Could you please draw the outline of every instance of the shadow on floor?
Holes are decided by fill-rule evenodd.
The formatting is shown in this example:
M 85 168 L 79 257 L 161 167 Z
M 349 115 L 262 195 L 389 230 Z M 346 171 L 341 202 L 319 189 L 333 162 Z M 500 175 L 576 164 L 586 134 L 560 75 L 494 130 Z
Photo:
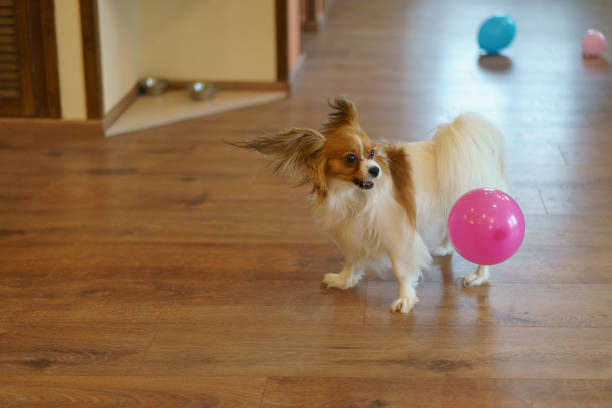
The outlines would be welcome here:
M 503 55 L 499 54 L 484 54 L 479 56 L 478 61 L 478 66 L 483 70 L 494 73 L 503 73 L 511 71 L 513 64 L 511 59 Z

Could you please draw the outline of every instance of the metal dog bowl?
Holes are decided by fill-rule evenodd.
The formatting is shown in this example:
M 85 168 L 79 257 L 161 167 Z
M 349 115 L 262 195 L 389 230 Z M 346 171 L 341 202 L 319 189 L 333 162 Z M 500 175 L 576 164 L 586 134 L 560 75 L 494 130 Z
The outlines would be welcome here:
M 190 94 L 191 99 L 196 100 L 205 100 L 212 99 L 218 90 L 218 85 L 213 83 L 197 82 L 193 82 L 188 87 Z
M 154 95 L 159 95 L 165 92 L 169 85 L 169 80 L 161 79 L 150 77 L 142 79 L 138 83 L 138 88 L 141 94 Z

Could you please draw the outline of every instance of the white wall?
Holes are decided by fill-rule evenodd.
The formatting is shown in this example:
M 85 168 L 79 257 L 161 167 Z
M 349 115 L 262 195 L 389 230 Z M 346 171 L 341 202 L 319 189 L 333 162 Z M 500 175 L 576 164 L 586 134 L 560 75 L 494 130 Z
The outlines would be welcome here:
M 204 79 L 226 81 L 276 81 L 276 52 L 275 7 L 274 0 L 98 0 L 102 73 L 103 109 L 106 114 L 130 91 L 139 79 L 148 76 L 163 77 L 178 80 Z M 66 119 L 86 119 L 86 105 L 82 53 L 79 0 L 60 0 L 55 2 L 55 8 L 62 111 L 62 117 Z
M 55 18 L 60 94 L 60 99 L 62 118 L 82 120 L 87 118 L 85 86 L 83 67 L 82 40 L 79 0 L 63 0 L 55 2 Z
M 275 8 L 272 0 L 140 0 L 140 36 L 141 40 L 140 57 L 141 76 L 167 77 L 173 79 L 205 79 L 235 81 L 276 81 L 276 71 Z
M 138 0 L 98 0 L 98 8 L 102 70 L 102 76 L 104 112 L 108 113 L 134 86 L 141 76 L 139 56 L 141 45 L 145 47 L 146 43 L 140 41 L 141 6 Z M 165 8 L 171 7 L 172 2 L 168 1 Z M 144 0 L 144 4 L 149 2 Z

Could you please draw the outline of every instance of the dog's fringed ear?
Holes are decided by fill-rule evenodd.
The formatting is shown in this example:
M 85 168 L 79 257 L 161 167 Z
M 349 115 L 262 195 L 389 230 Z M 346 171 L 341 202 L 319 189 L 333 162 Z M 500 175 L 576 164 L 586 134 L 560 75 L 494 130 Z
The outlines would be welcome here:
M 307 182 L 312 181 L 315 185 L 320 183 L 321 171 L 320 166 L 323 161 L 320 152 L 325 143 L 325 137 L 318 131 L 306 128 L 292 128 L 274 135 L 269 135 L 258 137 L 241 142 L 232 143 L 235 147 L 245 148 L 259 152 L 271 158 L 274 172 Z
M 332 111 L 328 116 L 328 122 L 323 125 L 322 130 L 324 134 L 329 134 L 341 127 L 346 126 L 357 128 L 359 128 L 358 117 L 356 108 L 353 102 L 346 96 L 335 97 L 334 102 L 327 102 L 332 109 Z

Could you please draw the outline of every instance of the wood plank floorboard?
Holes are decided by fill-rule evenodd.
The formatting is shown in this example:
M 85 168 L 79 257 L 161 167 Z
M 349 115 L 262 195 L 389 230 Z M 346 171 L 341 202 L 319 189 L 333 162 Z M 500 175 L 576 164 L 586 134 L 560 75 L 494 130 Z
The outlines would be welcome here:
M 231 407 L 256 408 L 260 406 L 261 396 L 266 382 L 266 378 L 238 377 L 176 377 L 98 376 L 94 377 L 88 376 L 0 376 L 0 404 L 4 407 L 55 407 L 72 408 L 93 407 L 97 408 L 108 407 L 210 407 L 227 408 Z
M 607 381 L 561 380 L 528 380 L 482 379 L 476 380 L 450 377 L 442 378 L 412 378 L 408 379 L 396 378 L 329 378 L 273 377 L 268 382 L 262 406 L 266 408 L 295 408 L 318 407 L 324 408 L 343 407 L 367 408 L 376 407 L 405 407 L 407 404 L 424 408 L 445 407 L 472 407 L 476 408 L 495 407 L 505 408 L 534 407 L 542 408 L 549 407 L 568 408 L 581 407 L 595 408 L 606 406 L 612 396 L 612 384 Z
M 397 288 L 394 282 L 373 281 L 368 283 L 366 315 L 366 323 L 392 325 L 409 326 L 421 324 L 446 325 L 522 326 L 612 327 L 612 317 L 607 310 L 612 301 L 612 285 L 596 284 L 592 285 L 564 284 L 498 284 L 474 288 L 465 288 L 459 285 L 441 287 L 439 283 L 425 283 L 420 287 L 419 294 L 420 301 L 415 308 L 421 310 L 407 318 L 399 318 L 387 312 L 386 308 L 397 296 Z
M 25 376 L 33 374 L 56 375 L 126 375 L 138 369 L 145 356 L 145 352 L 153 341 L 154 330 L 151 325 L 131 325 L 115 322 L 111 325 L 107 324 L 75 324 L 38 324 L 34 323 L 22 324 L 4 324 L 0 332 L 0 375 L 20 375 Z
M 146 356 L 139 375 L 204 375 L 208 376 L 243 375 L 257 376 L 390 377 L 396 378 L 453 376 L 470 378 L 583 379 L 612 380 L 612 365 L 607 357 L 611 351 L 609 339 L 612 334 L 612 328 L 536 327 L 502 327 L 482 325 L 441 327 L 437 326 L 421 326 L 403 327 L 391 325 L 382 330 L 377 326 L 352 325 L 286 324 L 251 325 L 246 320 L 243 324 L 195 326 L 191 324 L 181 325 L 168 324 L 161 328 Z

